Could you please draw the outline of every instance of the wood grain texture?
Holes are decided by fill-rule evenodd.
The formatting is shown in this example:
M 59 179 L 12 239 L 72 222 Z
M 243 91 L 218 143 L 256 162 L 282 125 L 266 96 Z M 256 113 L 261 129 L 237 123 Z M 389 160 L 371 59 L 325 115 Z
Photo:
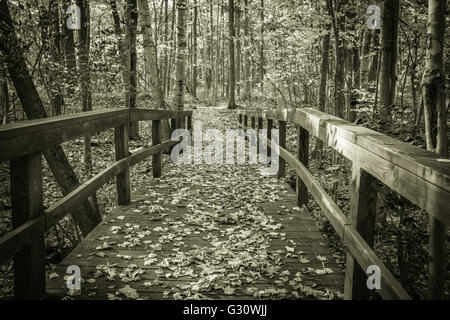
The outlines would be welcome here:
M 351 191 L 350 214 L 350 219 L 358 232 L 371 248 L 373 247 L 375 228 L 377 193 L 377 180 L 357 165 L 354 165 L 352 170 Z M 366 285 L 367 275 L 363 269 L 355 262 L 351 253 L 347 253 L 346 270 L 345 289 L 344 298 L 347 300 L 368 300 L 370 292 Z
M 309 132 L 303 128 L 297 125 L 297 158 L 307 169 L 309 164 Z M 308 201 L 308 189 L 304 183 L 303 183 L 301 178 L 297 174 L 296 179 L 296 185 L 297 203 L 299 207 L 307 205 Z
M 286 122 L 284 121 L 279 121 L 279 146 L 283 148 L 286 148 Z M 278 179 L 285 177 L 286 169 L 286 164 L 285 160 L 281 157 L 279 159 L 279 166 L 277 175 Z
M 130 202 L 131 193 L 129 165 L 126 161 L 127 167 L 116 175 L 116 185 L 118 204 L 121 205 L 128 205 Z M 115 153 L 116 161 L 118 161 L 128 157 L 129 153 L 128 138 L 128 125 L 122 125 L 115 128 Z
M 162 154 L 163 153 L 159 152 L 153 155 L 152 163 L 153 177 L 157 178 L 161 177 L 162 171 Z M 152 123 L 152 142 L 153 146 L 155 146 L 161 143 L 161 130 L 160 121 L 158 120 L 153 120 Z
M 12 160 L 10 164 L 11 172 L 11 194 L 12 216 L 12 228 L 18 228 L 31 219 L 38 218 L 43 215 L 43 193 L 42 160 L 42 153 L 38 152 Z M 44 262 L 45 258 L 44 237 L 44 233 L 39 233 L 30 244 L 22 245 L 22 250 L 18 251 L 14 256 L 14 277 L 15 299 L 39 299 L 43 297 L 45 293 L 45 273 Z

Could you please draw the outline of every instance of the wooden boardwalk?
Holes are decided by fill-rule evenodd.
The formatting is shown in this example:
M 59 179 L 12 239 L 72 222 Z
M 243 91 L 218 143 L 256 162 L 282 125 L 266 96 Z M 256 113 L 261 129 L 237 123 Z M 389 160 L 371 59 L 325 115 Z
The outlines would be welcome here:
M 47 281 L 47 296 L 51 299 L 60 299 L 67 296 L 65 276 L 68 265 L 78 265 L 81 270 L 82 282 L 80 291 L 70 292 L 74 299 L 187 299 L 337 299 L 343 291 L 344 275 L 307 210 L 296 207 L 294 193 L 287 184 L 274 178 L 260 177 L 252 166 L 183 166 L 182 170 L 170 164 L 161 179 L 148 178 L 133 193 L 132 206 L 118 207 L 113 214 L 95 228 L 54 270 L 58 277 L 54 273 Z

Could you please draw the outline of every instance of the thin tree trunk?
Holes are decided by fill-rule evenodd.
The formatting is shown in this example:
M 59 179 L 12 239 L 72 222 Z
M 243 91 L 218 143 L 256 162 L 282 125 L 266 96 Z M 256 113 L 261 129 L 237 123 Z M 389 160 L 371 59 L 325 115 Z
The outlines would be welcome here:
M 241 57 L 241 42 L 240 38 L 241 28 L 241 7 L 240 0 L 237 0 L 236 11 L 236 76 L 237 92 L 237 96 L 239 100 L 241 89 Z
M 88 0 L 77 0 L 77 4 L 81 10 L 81 27 L 78 31 L 78 52 L 79 68 L 81 75 L 80 84 L 82 99 L 82 112 L 92 111 L 92 106 L 90 82 L 90 64 L 89 60 L 90 42 L 90 9 Z M 90 136 L 84 136 L 84 163 L 85 171 L 88 175 L 92 173 L 92 161 L 91 140 Z
M 175 99 L 175 103 L 174 103 L 176 110 L 181 111 L 184 109 L 184 98 L 185 76 L 185 70 L 186 48 L 186 17 L 187 5 L 186 0 L 177 0 L 177 9 L 178 13 L 177 26 L 177 35 L 176 74 Z
M 4 124 L 8 123 L 9 101 L 9 94 L 8 87 L 7 72 L 6 68 L 3 62 L 0 62 L 0 98 L 1 108 L 3 115 L 2 124 Z M 3 61 L 3 58 L 0 60 Z
M 250 73 L 251 71 L 250 56 L 249 52 L 250 48 L 250 30 L 249 32 L 250 27 L 249 8 L 248 9 L 249 4 L 249 0 L 244 0 L 244 6 L 245 4 L 244 13 L 245 17 L 244 28 L 244 42 L 245 40 L 244 48 L 245 46 L 244 52 L 245 60 L 244 64 L 245 64 L 244 70 L 245 88 L 245 99 L 251 99 L 251 83 L 250 81 L 251 77 Z
M 445 34 L 445 0 L 428 0 L 427 56 L 425 70 L 422 83 L 423 87 L 424 107 L 427 149 L 436 152 L 443 158 L 448 159 L 447 128 L 447 122 L 445 100 L 445 79 L 443 63 L 444 36 Z M 430 262 L 430 275 L 428 287 L 429 299 L 443 299 L 444 295 L 446 274 L 446 242 L 447 228 L 445 224 L 430 215 L 430 255 L 432 259 Z
M 229 96 L 228 109 L 236 109 L 235 94 L 235 47 L 234 43 L 235 39 L 235 25 L 234 21 L 235 17 L 235 11 L 234 0 L 228 0 L 229 8 Z
M 380 113 L 381 123 L 384 127 L 388 124 L 390 116 L 390 112 L 394 102 L 396 83 L 396 72 L 397 50 L 397 34 L 399 15 L 399 0 L 384 0 L 384 11 L 382 29 L 382 53 L 380 75 L 380 87 L 379 91 L 381 112 Z
M 197 79 L 198 75 L 196 74 L 198 73 L 197 66 L 198 56 L 197 49 L 198 51 L 197 40 L 198 35 L 197 31 L 198 11 L 198 5 L 197 0 L 195 0 L 194 3 L 193 31 L 192 35 L 193 39 L 193 70 L 192 75 L 193 73 L 192 90 L 192 94 L 194 98 L 197 98 Z
M 261 24 L 260 35 L 261 39 L 260 50 L 260 57 L 259 72 L 260 80 L 259 78 L 261 92 L 263 92 L 264 86 L 264 62 L 265 64 L 264 57 L 264 0 L 261 0 L 260 16 Z
M 137 0 L 127 0 L 125 13 L 126 29 L 126 34 L 125 39 L 126 43 L 125 47 L 126 51 L 126 108 L 131 109 L 136 108 L 137 80 L 136 73 L 137 61 L 136 43 L 137 23 Z M 139 129 L 138 122 L 131 122 L 130 125 L 129 135 L 130 139 L 137 139 L 139 136 Z
M 61 29 L 63 34 L 62 45 L 64 49 L 65 63 L 66 68 L 68 69 L 69 77 L 66 78 L 69 83 L 69 85 L 66 92 L 70 95 L 74 95 L 76 83 L 74 82 L 76 70 L 76 56 L 75 49 L 74 30 L 67 28 L 63 23 L 63 27 Z M 66 10 L 69 6 L 71 4 L 71 0 L 63 0 L 63 13 L 64 21 L 67 21 L 68 17 Z
M 325 33 L 322 38 L 321 66 L 320 69 L 319 94 L 319 110 L 325 113 L 326 100 L 327 96 L 326 92 L 327 86 L 327 82 L 329 59 L 330 35 L 330 29 L 331 27 L 329 23 L 325 23 Z M 322 153 L 323 147 L 323 143 L 320 139 L 316 139 L 316 146 L 315 153 Z

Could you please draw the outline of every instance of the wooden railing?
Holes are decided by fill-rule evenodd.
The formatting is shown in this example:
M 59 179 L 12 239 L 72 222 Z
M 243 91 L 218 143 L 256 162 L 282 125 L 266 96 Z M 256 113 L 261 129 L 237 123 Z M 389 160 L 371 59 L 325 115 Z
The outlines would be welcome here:
M 76 206 L 113 178 L 116 177 L 117 198 L 119 205 L 130 205 L 130 167 L 152 155 L 153 177 L 161 177 L 161 153 L 178 141 L 167 140 L 161 143 L 161 131 L 160 120 L 171 119 L 172 127 L 178 126 L 185 128 L 187 119 L 187 129 L 191 129 L 192 111 L 183 112 L 160 110 L 122 109 L 106 110 L 27 121 L 6 125 L 0 127 L 0 161 L 10 160 L 12 219 L 14 229 L 0 239 L 0 264 L 14 257 L 14 282 L 16 299 L 39 299 L 45 296 L 45 268 L 44 234 Z M 114 127 L 115 153 L 116 161 L 110 166 L 88 180 L 44 211 L 43 204 L 42 151 L 48 148 L 76 138 L 93 134 Z M 152 147 L 144 148 L 130 155 L 128 148 L 128 127 L 130 122 L 145 121 L 152 121 Z
M 377 194 L 377 179 L 411 201 L 447 226 L 450 224 L 450 164 L 447 159 L 440 159 L 436 154 L 423 150 L 376 132 L 313 109 L 301 109 L 279 110 L 254 112 L 242 110 L 238 111 L 240 127 L 249 128 L 248 121 L 251 117 L 251 129 L 259 129 L 263 128 L 263 118 L 267 121 L 267 141 L 269 147 L 274 145 L 270 140 L 270 130 L 274 121 L 279 121 L 279 144 L 280 156 L 278 176 L 284 176 L 286 161 L 297 173 L 297 201 L 299 206 L 307 204 L 308 191 L 321 208 L 347 248 L 346 273 L 344 295 L 346 299 L 367 299 L 370 293 L 366 285 L 367 276 L 365 272 L 370 265 L 377 265 L 381 271 L 381 289 L 377 290 L 384 299 L 410 299 L 409 295 L 373 251 Z M 350 210 L 348 218 L 321 186 L 308 170 L 309 148 L 309 139 L 310 135 L 319 139 L 352 162 L 351 197 Z M 286 150 L 286 122 L 297 125 L 297 156 Z M 445 271 L 441 279 L 445 282 Z

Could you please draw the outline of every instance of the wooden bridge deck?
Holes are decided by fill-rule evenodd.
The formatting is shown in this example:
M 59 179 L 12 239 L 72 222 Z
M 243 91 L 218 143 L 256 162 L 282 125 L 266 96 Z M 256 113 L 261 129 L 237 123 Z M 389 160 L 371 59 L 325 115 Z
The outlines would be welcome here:
M 170 165 L 161 179 L 148 178 L 133 193 L 131 206 L 119 207 L 90 233 L 54 270 L 58 277 L 54 273 L 47 281 L 47 295 L 51 300 L 67 297 L 68 292 L 65 279 L 67 266 L 78 265 L 81 270 L 82 282 L 80 291 L 70 292 L 74 299 L 186 299 L 309 299 L 314 298 L 325 299 L 342 297 L 344 276 L 307 209 L 296 208 L 294 193 L 287 184 L 274 178 L 258 177 L 251 166 L 192 166 L 177 167 Z

